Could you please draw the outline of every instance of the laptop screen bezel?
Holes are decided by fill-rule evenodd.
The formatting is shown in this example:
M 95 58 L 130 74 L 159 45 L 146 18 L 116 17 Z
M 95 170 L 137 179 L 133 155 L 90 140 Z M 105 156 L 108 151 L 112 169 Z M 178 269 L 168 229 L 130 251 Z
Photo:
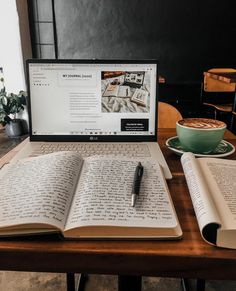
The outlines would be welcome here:
M 157 142 L 157 135 L 158 105 L 159 93 L 158 70 L 158 61 L 152 59 L 144 60 L 118 60 L 110 59 L 112 60 L 104 59 L 43 59 L 30 59 L 26 61 L 27 77 L 28 102 L 29 120 L 29 132 L 30 140 L 33 141 L 68 142 L 125 142 L 143 142 L 141 141 L 150 142 Z M 38 64 L 36 63 L 49 64 L 64 64 L 103 64 L 155 64 L 157 69 L 156 76 L 156 99 L 155 122 L 155 126 L 154 135 L 34 135 L 32 132 L 32 123 L 31 100 L 30 80 L 29 75 L 29 68 L 30 64 Z

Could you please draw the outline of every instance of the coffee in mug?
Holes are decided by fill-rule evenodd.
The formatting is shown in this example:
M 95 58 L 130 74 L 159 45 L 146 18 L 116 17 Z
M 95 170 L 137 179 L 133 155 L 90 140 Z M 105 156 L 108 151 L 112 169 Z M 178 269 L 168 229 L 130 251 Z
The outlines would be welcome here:
M 179 120 L 176 124 L 176 128 L 178 137 L 181 144 L 185 150 L 190 151 L 197 153 L 201 153 L 206 154 L 212 152 L 217 146 L 223 138 L 226 128 L 226 124 L 223 122 L 218 120 L 203 118 L 186 118 Z

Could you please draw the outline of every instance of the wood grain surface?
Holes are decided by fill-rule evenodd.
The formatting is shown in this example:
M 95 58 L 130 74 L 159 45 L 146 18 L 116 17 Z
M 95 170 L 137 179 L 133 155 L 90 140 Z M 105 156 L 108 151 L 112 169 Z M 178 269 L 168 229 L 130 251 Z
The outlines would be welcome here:
M 236 83 L 236 72 L 204 72 L 205 75 L 214 79 L 227 83 Z

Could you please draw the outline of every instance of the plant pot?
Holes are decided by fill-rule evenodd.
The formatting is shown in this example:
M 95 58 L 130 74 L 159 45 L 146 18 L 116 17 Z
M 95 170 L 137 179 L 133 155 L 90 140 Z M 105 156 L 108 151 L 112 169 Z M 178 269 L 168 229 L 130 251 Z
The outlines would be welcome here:
M 24 110 L 22 110 L 18 113 L 16 115 L 17 119 L 20 119 L 21 120 L 22 128 L 22 132 L 23 130 L 22 134 L 27 134 L 29 131 L 29 124 L 28 109 L 27 105 L 22 105 L 24 106 Z M 27 98 L 26 96 L 25 98 Z
M 19 137 L 21 134 L 22 136 L 22 126 L 21 121 L 20 119 L 16 119 L 16 120 L 9 122 L 11 123 L 6 124 L 5 129 L 5 131 L 8 137 L 12 138 Z

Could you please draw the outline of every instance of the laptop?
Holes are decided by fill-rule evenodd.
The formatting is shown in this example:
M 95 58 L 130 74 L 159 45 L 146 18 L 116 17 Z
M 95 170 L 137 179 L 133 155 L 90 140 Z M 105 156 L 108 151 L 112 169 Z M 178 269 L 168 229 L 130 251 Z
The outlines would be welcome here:
M 157 116 L 158 94 L 158 62 L 153 60 L 59 60 L 32 59 L 26 61 L 27 75 L 29 118 L 29 128 L 30 134 L 29 141 L 14 157 L 12 161 L 27 157 L 39 155 L 62 150 L 76 150 L 83 156 L 88 156 L 96 154 L 112 154 L 140 158 L 151 158 L 156 161 L 162 166 L 165 177 L 169 180 L 172 176 L 161 150 L 157 142 Z

